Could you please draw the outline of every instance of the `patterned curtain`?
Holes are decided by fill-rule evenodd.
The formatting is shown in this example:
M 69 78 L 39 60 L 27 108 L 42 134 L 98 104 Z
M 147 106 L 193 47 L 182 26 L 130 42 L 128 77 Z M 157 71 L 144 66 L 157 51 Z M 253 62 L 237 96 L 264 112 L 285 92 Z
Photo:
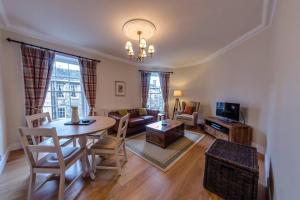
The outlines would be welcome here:
M 83 86 L 84 91 L 87 102 L 90 108 L 89 115 L 94 115 L 96 99 L 96 95 L 97 77 L 97 69 L 96 71 L 97 62 L 95 61 L 90 60 L 82 58 L 79 58 L 80 69 Z
M 150 83 L 151 73 L 149 72 L 141 71 L 141 81 L 142 97 L 142 106 L 143 108 L 147 108 L 147 103 L 149 91 Z
M 168 114 L 169 110 L 168 102 L 169 90 L 169 86 L 170 74 L 168 73 L 159 73 L 159 77 L 160 81 L 161 89 L 164 102 L 164 110 L 166 118 L 170 117 L 169 116 Z
M 48 50 L 40 49 L 24 45 L 21 45 L 21 49 L 23 65 L 23 69 L 25 92 L 25 99 L 26 115 L 30 115 L 35 114 L 43 112 L 42 111 L 51 77 L 55 55 L 55 53 Z

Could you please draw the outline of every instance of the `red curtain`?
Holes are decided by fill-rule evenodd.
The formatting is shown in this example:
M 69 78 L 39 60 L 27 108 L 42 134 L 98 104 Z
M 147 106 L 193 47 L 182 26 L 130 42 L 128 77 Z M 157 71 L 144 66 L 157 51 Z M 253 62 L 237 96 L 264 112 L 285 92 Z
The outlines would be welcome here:
M 147 108 L 147 103 L 149 91 L 150 83 L 151 73 L 149 72 L 141 71 L 141 82 L 142 98 L 142 106 L 143 108 Z
M 96 71 L 97 62 L 95 61 L 90 60 L 82 58 L 79 58 L 80 69 L 83 86 L 84 91 L 87 102 L 90 108 L 89 115 L 94 115 L 96 99 L 96 95 L 97 77 L 97 69 Z
M 30 47 L 31 46 L 21 45 L 21 49 L 23 65 L 23 69 L 25 92 L 25 99 L 26 115 L 30 115 L 35 114 L 43 112 L 42 111 L 46 96 L 52 73 L 54 60 L 55 56 L 55 53 L 48 50 Z
M 170 116 L 168 115 L 169 111 L 168 99 L 169 93 L 169 88 L 170 74 L 168 73 L 164 73 L 163 72 L 159 73 L 160 84 L 161 86 L 162 95 L 164 102 L 164 110 L 166 118 L 167 118 Z

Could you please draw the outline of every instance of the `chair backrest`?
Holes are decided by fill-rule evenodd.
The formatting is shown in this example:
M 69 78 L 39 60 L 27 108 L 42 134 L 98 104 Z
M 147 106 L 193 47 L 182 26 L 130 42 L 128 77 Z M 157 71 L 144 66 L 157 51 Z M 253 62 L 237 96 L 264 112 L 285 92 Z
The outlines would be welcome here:
M 199 112 L 200 108 L 200 102 L 190 101 L 188 102 L 182 101 L 182 110 L 184 110 L 186 105 L 190 105 L 194 107 L 195 107 L 194 113 L 195 112 Z
M 49 112 L 44 112 L 46 113 L 42 113 L 31 115 L 25 116 L 27 122 L 27 126 L 30 128 L 37 127 L 41 126 L 42 123 L 46 118 L 48 122 L 51 122 L 52 121 L 50 116 Z M 36 123 L 38 124 L 35 124 Z
M 57 155 L 57 159 L 59 162 L 60 166 L 64 166 L 64 160 L 60 145 L 59 146 L 59 141 L 56 130 L 55 128 L 19 128 L 19 138 L 26 155 L 29 162 L 32 167 L 36 167 L 38 161 L 34 159 L 34 153 L 54 153 Z M 29 137 L 27 136 L 34 137 L 48 137 L 53 139 L 53 145 L 30 144 Z
M 127 114 L 120 119 L 119 124 L 117 136 L 117 140 L 118 139 L 120 140 L 125 139 L 128 125 L 129 117 L 130 114 L 129 113 Z
M 46 119 L 49 123 L 50 122 L 52 121 L 50 116 L 49 112 L 44 112 L 46 113 L 41 113 L 25 116 L 26 122 L 27 122 L 27 126 L 30 128 L 38 127 L 42 125 L 42 124 Z M 35 139 L 38 137 L 30 136 L 33 144 L 37 144 L 37 140 Z

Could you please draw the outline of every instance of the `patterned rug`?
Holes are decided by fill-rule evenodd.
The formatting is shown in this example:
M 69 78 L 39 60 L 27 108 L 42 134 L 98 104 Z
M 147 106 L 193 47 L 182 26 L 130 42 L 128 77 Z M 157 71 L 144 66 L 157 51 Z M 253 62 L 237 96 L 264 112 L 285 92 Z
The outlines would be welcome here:
M 126 145 L 130 151 L 161 170 L 165 172 L 173 165 L 198 142 L 206 136 L 203 134 L 191 131 L 185 130 L 185 136 L 177 140 L 166 148 L 164 149 L 160 147 L 145 141 L 145 136 L 146 138 L 145 132 L 131 137 L 126 139 Z

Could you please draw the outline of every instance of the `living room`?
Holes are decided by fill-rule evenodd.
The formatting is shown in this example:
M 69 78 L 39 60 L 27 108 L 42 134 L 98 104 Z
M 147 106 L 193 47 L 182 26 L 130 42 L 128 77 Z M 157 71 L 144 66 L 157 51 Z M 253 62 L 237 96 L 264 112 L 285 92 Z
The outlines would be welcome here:
M 300 3 L 292 0 L 281 1 L 273 0 L 238 1 L 232 0 L 222 3 L 218 1 L 192 1 L 140 2 L 136 1 L 116 2 L 39 2 L 28 0 L 20 2 L 16 0 L 0 0 L 0 7 L 0 95 L 0 167 L 1 171 L 0 198 L 5 199 L 57 199 L 61 197 L 59 179 L 50 180 L 28 196 L 28 188 L 31 168 L 23 151 L 18 129 L 26 126 L 28 88 L 24 83 L 25 52 L 24 47 L 54 52 L 54 73 L 76 71 L 77 75 L 72 78 L 69 72 L 67 83 L 71 90 L 66 92 L 59 76 L 51 76 L 57 85 L 46 87 L 47 91 L 41 111 L 34 113 L 49 112 L 53 122 L 73 117 L 72 102 L 77 102 L 80 120 L 90 115 L 116 120 L 112 126 L 112 121 L 105 121 L 108 125 L 100 130 L 101 134 L 113 135 L 118 132 L 118 121 L 129 113 L 129 117 L 151 115 L 154 126 L 128 134 L 123 145 L 127 150 L 128 160 L 122 167 L 115 170 L 100 169 L 88 171 L 96 177 L 79 177 L 77 181 L 67 180 L 64 198 L 69 199 L 254 199 L 297 199 L 297 182 L 299 175 L 297 150 L 297 115 L 299 111 L 298 103 L 300 95 L 297 89 L 297 82 L 300 78 L 298 66 L 299 36 L 300 29 L 297 20 Z M 208 117 L 217 115 L 217 102 L 235 103 L 239 104 L 239 123 L 252 129 L 246 146 L 256 150 L 259 167 L 258 189 L 252 188 L 251 198 L 247 196 L 232 198 L 228 197 L 229 193 L 212 188 L 221 185 L 208 186 L 205 160 L 207 156 L 206 152 L 218 137 L 205 130 Z M 147 134 L 157 127 L 157 117 L 161 129 L 170 124 L 164 125 L 161 119 L 180 121 L 179 111 L 187 112 L 191 102 L 197 103 L 192 105 L 192 112 L 197 111 L 197 120 L 188 125 L 186 121 L 183 129 L 185 136 L 194 141 L 189 145 L 176 138 L 169 143 L 161 144 L 161 137 L 156 145 L 157 137 L 147 138 Z M 81 59 L 96 62 L 92 75 L 96 76 L 95 102 L 91 102 L 84 88 L 80 71 L 83 65 Z M 139 34 L 131 35 L 131 27 L 145 29 L 152 35 L 145 37 L 147 57 L 143 56 L 142 40 L 131 39 L 141 36 Z M 60 102 L 67 93 L 71 93 L 67 105 L 53 109 L 54 101 Z M 152 145 L 149 151 L 156 155 L 150 158 L 143 155 L 143 147 Z M 240 189 L 228 182 L 227 189 L 235 191 L 247 189 L 243 184 Z M 173 148 L 185 146 L 171 155 L 164 152 Z M 143 74 L 150 74 L 148 82 L 156 86 L 152 88 L 143 78 Z M 240 143 L 237 138 L 228 136 L 229 143 Z M 93 168 L 93 156 L 89 154 L 87 162 Z M 78 137 L 73 145 L 79 148 L 82 144 Z M 66 174 L 74 178 L 76 174 L 73 169 Z M 140 54 L 131 55 L 131 51 L 142 50 Z M 181 124 L 171 124 L 176 127 L 181 131 Z M 111 161 L 100 155 L 97 159 Z M 97 121 L 86 128 L 99 125 Z M 133 128 L 134 124 L 129 124 L 127 129 Z M 158 161 L 169 158 L 162 164 Z M 160 110 L 155 114 L 149 110 Z M 183 108 L 183 101 L 189 104 Z M 114 112 L 121 116 L 114 118 Z M 231 126 L 225 123 L 225 129 Z M 130 23 L 137 18 L 137 23 Z M 42 179 L 38 176 L 38 184 Z

